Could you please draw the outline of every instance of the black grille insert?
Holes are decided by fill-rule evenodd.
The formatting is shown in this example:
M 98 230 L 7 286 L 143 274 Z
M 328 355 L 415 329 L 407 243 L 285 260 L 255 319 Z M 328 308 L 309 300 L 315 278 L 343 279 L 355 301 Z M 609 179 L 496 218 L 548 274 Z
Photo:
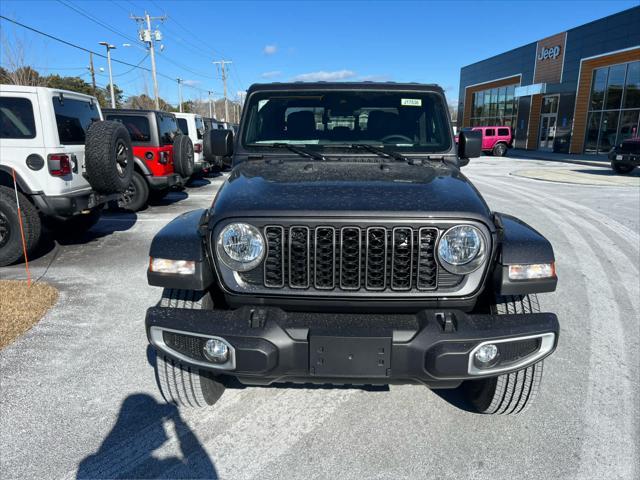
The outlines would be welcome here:
M 435 250 L 439 230 L 434 227 L 407 227 L 401 226 L 393 228 L 374 226 L 366 228 L 355 226 L 337 228 L 330 226 L 295 226 L 287 227 L 270 225 L 264 228 L 267 251 L 263 267 L 264 287 L 275 288 L 357 291 L 361 290 L 376 291 L 424 291 L 455 286 L 462 280 L 462 276 L 447 275 L 446 271 L 439 271 Z

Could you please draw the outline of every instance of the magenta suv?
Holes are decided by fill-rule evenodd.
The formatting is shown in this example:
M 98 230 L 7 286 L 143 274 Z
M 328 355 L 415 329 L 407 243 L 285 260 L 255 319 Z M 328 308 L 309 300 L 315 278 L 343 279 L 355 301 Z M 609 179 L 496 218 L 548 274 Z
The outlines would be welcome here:
M 468 131 L 470 130 L 482 132 L 482 148 L 483 152 L 497 156 L 504 156 L 509 148 L 513 148 L 513 137 L 511 128 L 504 126 L 477 126 L 479 127 L 466 128 L 462 129 Z

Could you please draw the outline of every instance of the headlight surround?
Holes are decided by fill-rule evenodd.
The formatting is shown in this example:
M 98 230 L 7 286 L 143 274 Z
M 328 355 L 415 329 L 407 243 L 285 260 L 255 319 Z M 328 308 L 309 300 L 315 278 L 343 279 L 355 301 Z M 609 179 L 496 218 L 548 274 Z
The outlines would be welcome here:
M 481 230 L 474 226 L 470 225 L 457 225 L 448 229 L 440 238 L 437 249 L 438 258 L 442 266 L 451 273 L 458 274 L 467 274 L 473 272 L 481 266 L 486 256 L 487 242 Z
M 243 272 L 251 270 L 260 264 L 264 257 L 265 251 L 265 244 L 263 236 L 257 228 L 252 225 L 244 223 L 231 223 L 223 228 L 218 237 L 216 248 L 217 254 L 224 264 L 233 270 Z

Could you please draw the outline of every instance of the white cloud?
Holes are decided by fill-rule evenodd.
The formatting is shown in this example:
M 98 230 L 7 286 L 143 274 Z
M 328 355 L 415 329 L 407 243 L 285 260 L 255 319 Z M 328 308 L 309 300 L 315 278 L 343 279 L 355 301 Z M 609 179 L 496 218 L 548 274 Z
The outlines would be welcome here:
M 358 78 L 358 80 L 363 81 L 380 82 L 384 82 L 391 81 L 391 77 L 388 75 L 366 75 Z
M 263 50 L 264 54 L 268 55 L 272 55 L 276 53 L 277 51 L 278 50 L 276 45 L 266 45 Z
M 199 84 L 202 82 L 195 80 L 183 80 L 182 83 L 183 85 L 190 86 L 194 86 Z
M 283 73 L 280 71 L 268 71 L 261 74 L 261 77 L 267 79 L 277 77 L 281 75 Z
M 334 81 L 350 79 L 356 76 L 356 72 L 349 70 L 339 70 L 337 71 L 321 71 L 306 73 L 298 75 L 293 78 L 294 81 Z

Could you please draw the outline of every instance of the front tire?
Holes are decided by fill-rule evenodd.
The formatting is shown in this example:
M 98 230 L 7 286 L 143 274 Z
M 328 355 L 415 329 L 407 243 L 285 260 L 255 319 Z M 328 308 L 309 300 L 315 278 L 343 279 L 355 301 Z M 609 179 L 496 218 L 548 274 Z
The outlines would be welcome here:
M 612 169 L 617 173 L 620 174 L 628 174 L 633 171 L 634 167 L 635 166 L 629 165 L 624 165 L 613 162 L 611 162 Z
M 22 241 L 20 227 L 20 218 L 18 211 L 16 200 L 16 192 L 11 188 L 0 185 L 0 266 L 6 266 L 14 263 L 23 257 Z M 37 210 L 21 192 L 17 193 L 21 209 L 20 214 L 21 215 L 27 252 L 33 251 L 39 240 L 41 235 L 41 221 Z
M 543 360 L 516 372 L 500 375 L 496 377 L 465 381 L 462 386 L 463 395 L 476 412 L 484 414 L 500 414 L 507 415 L 525 412 L 534 402 L 540 388 L 543 369 Z M 521 296 L 498 297 L 491 309 L 494 315 L 535 313 L 540 311 L 539 303 L 536 294 Z
M 155 367 L 155 375 L 158 387 L 165 400 L 182 408 L 196 408 L 208 406 L 215 404 L 226 390 L 224 384 L 216 379 L 215 375 L 210 372 L 183 363 L 166 355 L 162 352 L 157 353 Z M 166 308 L 181 308 L 201 310 L 213 309 L 213 302 L 209 293 L 200 291 L 172 289 L 164 289 L 158 306 Z

